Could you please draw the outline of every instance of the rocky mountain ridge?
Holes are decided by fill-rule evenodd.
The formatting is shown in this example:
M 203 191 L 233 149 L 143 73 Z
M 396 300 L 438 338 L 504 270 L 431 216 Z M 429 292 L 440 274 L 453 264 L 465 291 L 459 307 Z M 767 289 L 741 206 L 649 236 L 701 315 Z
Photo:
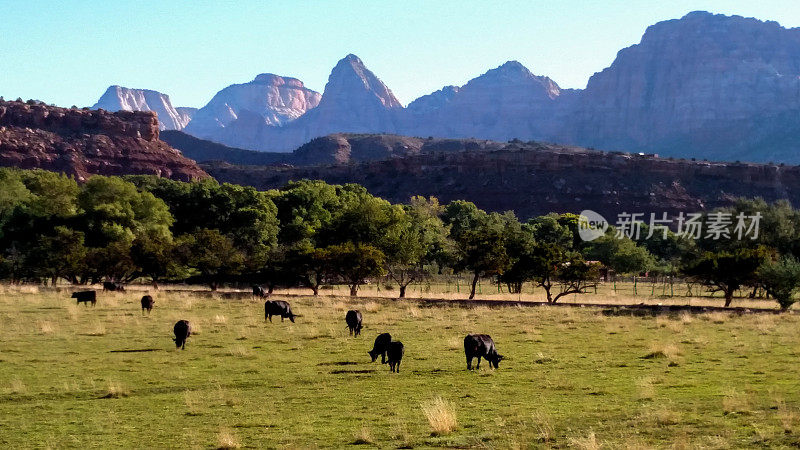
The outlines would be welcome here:
M 151 111 L 157 113 L 158 117 L 159 129 L 164 130 L 181 130 L 190 122 L 193 108 L 174 108 L 168 96 L 157 91 L 142 89 L 132 89 L 115 85 L 109 87 L 97 102 L 90 109 L 102 109 L 113 112 L 122 111 Z
M 193 162 L 186 158 L 178 151 L 159 140 L 159 123 L 155 112 L 118 111 L 114 113 L 102 110 L 70 109 L 56 107 L 34 102 L 0 101 L 0 165 L 30 169 L 37 168 L 62 172 L 84 179 L 92 174 L 116 175 L 129 174 L 150 174 L 183 181 L 188 181 L 209 176 Z
M 656 152 L 667 155 L 732 160 L 800 162 L 800 30 L 781 27 L 778 23 L 695 11 L 680 19 L 659 22 L 647 29 L 639 43 L 620 51 L 612 65 L 591 77 L 585 90 L 561 89 L 553 79 L 534 75 L 518 62 L 510 61 L 458 87 L 450 86 L 416 100 L 403 109 L 389 89 L 352 54 L 337 63 L 318 106 L 279 126 L 254 116 L 244 118 L 239 125 L 205 135 L 193 134 L 232 146 L 265 151 L 291 151 L 313 138 L 337 132 L 376 133 L 461 138 L 542 140 L 614 150 Z

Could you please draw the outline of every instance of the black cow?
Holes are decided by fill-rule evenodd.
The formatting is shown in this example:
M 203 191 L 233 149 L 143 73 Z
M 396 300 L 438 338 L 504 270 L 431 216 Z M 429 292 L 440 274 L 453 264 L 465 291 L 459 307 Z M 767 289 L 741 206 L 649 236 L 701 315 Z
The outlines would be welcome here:
M 175 336 L 174 340 L 177 348 L 185 349 L 185 345 L 186 341 L 191 334 L 191 326 L 188 320 L 179 320 L 174 326 L 174 332 Z
M 144 295 L 141 300 L 142 314 L 146 310 L 148 314 L 149 315 L 154 305 L 154 299 L 149 295 Z
M 349 329 L 350 335 L 357 337 L 359 336 L 362 328 L 362 314 L 357 310 L 351 310 L 346 313 L 345 320 Z
M 103 282 L 103 291 L 112 291 L 125 292 L 125 288 L 124 287 L 121 283 L 110 282 L 106 281 L 108 282 Z
M 89 302 L 95 307 L 96 302 L 96 291 L 92 290 L 88 290 L 86 291 L 82 291 L 74 292 L 71 297 L 77 299 L 77 304 L 84 302 L 87 307 Z
M 394 341 L 389 343 L 387 352 L 388 356 L 388 362 L 390 367 L 390 371 L 393 372 L 399 373 L 399 367 L 404 354 L 404 345 L 399 341 Z
M 266 297 L 266 293 L 263 287 L 257 285 L 253 285 L 252 288 L 252 296 L 262 298 Z
M 285 301 L 269 301 L 269 300 L 265 302 L 265 320 L 268 319 L 272 322 L 272 316 L 280 316 L 283 322 L 285 318 L 289 318 L 294 324 L 296 315 L 293 312 L 289 303 Z
M 386 355 L 388 347 L 391 342 L 391 335 L 388 333 L 382 333 L 376 337 L 372 350 L 367 353 L 372 357 L 372 362 L 375 362 L 378 356 L 381 355 L 381 363 L 384 364 L 386 363 Z
M 500 360 L 504 357 L 498 354 L 494 343 L 492 339 L 489 335 L 481 334 L 469 334 L 464 339 L 464 348 L 466 356 L 468 370 L 472 370 L 472 359 L 476 356 L 478 359 L 476 370 L 480 367 L 481 358 L 485 358 L 496 370 L 498 368 Z

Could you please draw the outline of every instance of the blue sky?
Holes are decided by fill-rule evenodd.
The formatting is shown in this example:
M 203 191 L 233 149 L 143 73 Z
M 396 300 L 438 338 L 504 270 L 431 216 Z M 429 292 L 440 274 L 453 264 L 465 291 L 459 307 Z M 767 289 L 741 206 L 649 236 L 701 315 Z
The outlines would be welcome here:
M 742 1 L 738 0 L 664 0 L 454 1 L 413 0 L 395 1 L 276 1 L 62 0 L 58 1 L 0 0 L 0 95 L 9 98 L 34 98 L 64 106 L 91 106 L 110 84 L 159 90 L 170 95 L 176 106 L 202 106 L 219 90 L 230 84 L 249 81 L 259 73 L 269 72 L 300 78 L 312 89 L 322 91 L 332 66 L 347 53 L 355 53 L 388 85 L 403 104 L 450 83 L 458 85 L 506 61 L 516 58 L 537 75 L 548 75 L 563 87 L 584 88 L 590 75 L 610 65 L 619 49 L 637 43 L 648 24 L 680 17 L 695 9 L 777 21 L 787 27 L 800 27 L 800 3 L 795 0 Z

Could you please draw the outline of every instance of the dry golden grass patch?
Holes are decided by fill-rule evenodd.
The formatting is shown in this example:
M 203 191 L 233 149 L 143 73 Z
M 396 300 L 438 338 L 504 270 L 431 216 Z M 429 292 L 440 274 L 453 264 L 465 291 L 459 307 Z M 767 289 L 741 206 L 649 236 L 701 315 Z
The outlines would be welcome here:
M 800 424 L 800 414 L 797 410 L 787 406 L 782 400 L 778 405 L 776 416 L 785 434 L 793 434 L 797 432 Z
M 109 381 L 107 385 L 106 392 L 103 398 L 118 398 L 127 397 L 130 393 L 126 387 L 120 383 L 113 381 Z
M 245 358 L 251 357 L 251 352 L 245 347 L 241 345 L 235 345 L 230 348 L 228 352 L 230 356 Z
M 96 321 L 91 324 L 88 328 L 85 334 L 88 336 L 104 336 L 106 333 L 106 328 L 104 322 Z
M 729 313 L 714 311 L 715 312 L 710 312 L 702 314 L 699 316 L 701 320 L 707 321 L 716 324 L 723 324 L 731 318 L 731 316 Z
M 598 440 L 594 432 L 590 432 L 587 436 L 579 437 L 570 437 L 569 442 L 571 447 L 583 450 L 597 450 L 601 448 L 602 444 Z
M 43 334 L 51 334 L 56 331 L 57 325 L 52 322 L 48 320 L 39 320 L 37 324 L 39 331 Z
M 538 442 L 545 443 L 552 442 L 555 438 L 555 432 L 554 427 L 550 418 L 547 414 L 541 411 L 537 411 L 532 416 L 532 421 L 536 434 L 536 439 Z
M 187 415 L 194 416 L 201 415 L 202 411 L 202 397 L 200 393 L 193 391 L 186 390 L 183 395 L 184 400 L 187 410 Z
M 27 392 L 27 387 L 21 379 L 15 377 L 9 381 L 8 390 L 9 394 L 22 394 Z
M 360 428 L 356 432 L 354 435 L 354 441 L 351 443 L 354 445 L 370 445 L 374 443 L 374 440 L 370 428 L 366 424 L 362 424 Z
M 641 379 L 636 380 L 636 386 L 637 390 L 636 392 L 638 400 L 652 400 L 655 398 L 655 394 L 654 379 L 650 377 L 640 378 Z
M 722 403 L 723 413 L 727 415 L 730 414 L 749 414 L 751 411 L 751 404 L 749 396 L 734 389 L 729 389 L 723 394 Z
M 396 448 L 412 448 L 411 442 L 412 436 L 408 429 L 407 425 L 403 421 L 398 418 L 394 422 L 391 431 L 391 438 L 398 442 L 400 445 Z
M 676 344 L 655 342 L 657 343 L 652 343 L 649 347 L 648 353 L 643 356 L 644 359 L 667 358 L 672 363 L 677 363 L 678 359 L 682 354 L 678 346 Z
M 360 308 L 369 313 L 374 313 L 381 309 L 381 307 L 380 303 L 374 301 L 370 301 L 360 306 L 362 307 Z
M 216 314 L 213 319 L 213 323 L 216 325 L 225 325 L 229 322 L 226 316 L 221 314 Z
M 661 404 L 659 405 L 654 405 L 644 409 L 639 416 L 640 420 L 651 426 L 659 426 L 674 425 L 679 423 L 681 419 L 681 413 L 673 409 L 669 405 Z
M 221 428 L 217 436 L 217 449 L 236 449 L 241 448 L 241 444 L 236 436 L 233 431 L 228 428 Z
M 422 410 L 430 426 L 434 436 L 446 435 L 456 430 L 458 426 L 456 414 L 454 407 L 449 401 L 437 396 L 431 400 L 422 404 Z

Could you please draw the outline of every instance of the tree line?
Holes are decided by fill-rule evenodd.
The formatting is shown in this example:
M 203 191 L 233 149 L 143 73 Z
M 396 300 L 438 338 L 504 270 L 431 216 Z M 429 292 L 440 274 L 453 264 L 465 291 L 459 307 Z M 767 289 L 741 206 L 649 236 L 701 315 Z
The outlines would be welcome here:
M 548 302 L 555 302 L 567 294 L 582 293 L 597 283 L 600 270 L 613 270 L 616 274 L 649 274 L 690 278 L 714 292 L 722 292 L 728 307 L 737 291 L 764 292 L 788 309 L 800 284 L 800 212 L 784 201 L 769 204 L 759 199 L 738 199 L 725 213 L 758 212 L 762 218 L 757 239 L 694 239 L 667 229 L 650 234 L 645 223 L 638 239 L 620 235 L 612 226 L 600 238 L 587 242 L 580 238 L 580 217 L 574 214 L 550 214 L 521 221 L 512 213 L 485 212 L 466 200 L 441 205 L 436 198 L 412 197 L 407 204 L 394 204 L 369 194 L 364 187 L 355 184 L 335 185 L 309 180 L 291 182 L 279 190 L 264 191 L 208 180 L 186 183 L 150 176 L 94 176 L 82 184 L 58 172 L 0 168 L 0 278 L 12 282 L 56 283 L 59 279 L 76 284 L 135 281 L 205 283 L 214 290 L 223 283 L 258 283 L 272 291 L 276 286 L 306 287 L 317 296 L 322 285 L 345 284 L 354 297 L 361 285 L 386 276 L 397 286 L 401 298 L 410 284 L 441 273 L 467 274 L 470 281 L 470 298 L 474 298 L 478 280 L 489 278 L 516 294 L 527 282 L 543 289 Z

